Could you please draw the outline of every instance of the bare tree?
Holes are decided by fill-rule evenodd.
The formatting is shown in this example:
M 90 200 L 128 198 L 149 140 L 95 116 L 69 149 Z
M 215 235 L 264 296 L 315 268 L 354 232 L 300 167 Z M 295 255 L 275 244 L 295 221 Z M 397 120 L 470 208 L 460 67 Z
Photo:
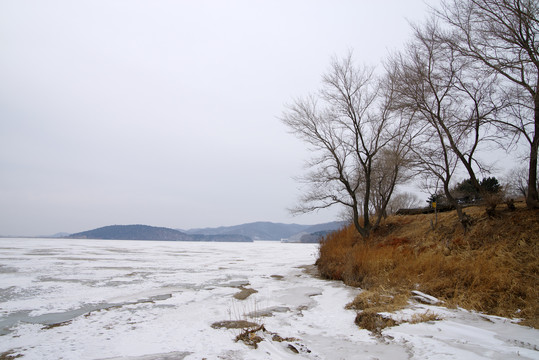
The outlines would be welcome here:
M 398 192 L 392 197 L 387 207 L 387 212 L 390 214 L 394 214 L 400 209 L 409 209 L 413 208 L 420 207 L 422 204 L 417 195 L 409 192 Z
M 404 183 L 412 178 L 412 174 L 409 170 L 411 164 L 410 151 L 410 138 L 398 136 L 391 146 L 382 150 L 380 154 L 380 159 L 374 164 L 373 169 L 371 183 L 371 195 L 372 201 L 371 212 L 377 215 L 375 226 L 378 226 L 382 216 L 386 218 L 388 214 L 394 212 L 390 208 L 395 190 L 397 185 Z
M 365 239 L 379 223 L 382 214 L 376 214 L 376 219 L 371 222 L 371 212 L 374 174 L 384 150 L 393 147 L 394 151 L 401 152 L 403 149 L 395 149 L 395 145 L 405 144 L 403 130 L 407 129 L 403 121 L 393 118 L 393 113 L 389 111 L 393 90 L 393 86 L 381 86 L 381 82 L 376 78 L 372 69 L 356 66 L 353 62 L 351 52 L 341 60 L 334 59 L 329 70 L 323 77 L 323 85 L 320 91 L 314 95 L 294 101 L 283 113 L 282 120 L 296 136 L 309 144 L 315 155 L 308 164 L 311 170 L 302 180 L 309 185 L 309 190 L 303 195 L 297 208 L 293 212 L 303 213 L 325 208 L 335 205 L 341 205 L 351 210 L 354 225 L 360 235 Z M 381 207 L 385 209 L 399 175 L 387 174 L 390 184 Z M 389 168 L 393 171 L 399 171 L 394 166 Z
M 483 76 L 498 75 L 503 81 L 500 85 L 500 92 L 505 95 L 505 100 L 509 106 L 503 117 L 496 118 L 495 123 L 509 133 L 525 139 L 529 145 L 529 160 L 526 203 L 531 208 L 539 208 L 539 195 L 537 187 L 537 164 L 539 141 L 539 43 L 538 39 L 539 21 L 539 4 L 537 0 L 448 0 L 442 2 L 442 9 L 435 14 L 450 28 L 450 33 L 442 39 L 461 55 L 481 65 L 484 71 Z
M 441 187 L 447 201 L 456 208 L 458 217 L 466 231 L 467 225 L 467 218 L 463 212 L 461 207 L 456 198 L 451 194 L 450 189 L 453 177 L 459 163 L 458 157 L 452 152 L 447 139 L 435 124 L 431 127 L 425 127 L 421 133 L 416 137 L 416 142 L 412 148 L 413 155 L 413 166 L 423 178 L 423 187 L 430 190 L 436 195 Z
M 518 167 L 512 169 L 506 174 L 504 178 L 504 182 L 506 187 L 506 191 L 509 195 L 517 197 L 521 197 L 526 198 L 528 193 L 528 169 L 524 167 Z M 539 180 L 537 185 L 539 187 Z
M 475 68 L 449 46 L 440 40 L 440 31 L 435 21 L 430 21 L 423 28 L 415 27 L 415 36 L 404 51 L 391 59 L 388 68 L 398 85 L 394 106 L 410 114 L 415 118 L 419 132 L 412 150 L 415 155 L 415 166 L 423 172 L 431 175 L 441 182 L 446 198 L 457 210 L 458 216 L 465 228 L 468 220 L 457 201 L 450 192 L 450 184 L 454 173 L 459 163 L 463 166 L 470 176 L 472 184 L 479 192 L 481 188 L 475 172 L 483 170 L 483 166 L 476 157 L 480 142 L 488 139 L 487 125 L 491 115 L 497 110 L 492 97 L 492 87 L 494 80 L 490 78 L 480 78 L 475 76 Z

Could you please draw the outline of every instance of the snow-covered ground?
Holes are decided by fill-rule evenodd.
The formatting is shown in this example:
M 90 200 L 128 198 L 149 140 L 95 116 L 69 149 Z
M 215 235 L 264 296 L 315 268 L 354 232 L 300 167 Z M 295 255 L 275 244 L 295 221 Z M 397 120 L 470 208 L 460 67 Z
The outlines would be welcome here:
M 270 242 L 240 243 L 213 243 L 40 239 L 0 239 L 0 354 L 23 355 L 20 359 L 119 359 L 123 360 L 240 359 L 539 359 L 539 330 L 517 325 L 508 319 L 486 316 L 461 310 L 413 303 L 398 315 L 404 318 L 414 313 L 424 313 L 427 309 L 443 317 L 441 321 L 402 325 L 385 329 L 379 337 L 354 325 L 355 312 L 343 308 L 360 290 L 348 287 L 339 282 L 323 280 L 310 275 L 305 266 L 313 265 L 317 251 L 317 245 Z M 211 326 L 216 322 L 243 319 L 263 324 L 266 330 L 257 334 L 264 339 L 255 349 L 233 339 L 242 331 Z M 258 290 L 244 301 L 233 298 L 242 289 Z M 279 342 L 275 334 L 288 340 Z M 254 318 L 247 317 L 248 313 L 257 313 Z

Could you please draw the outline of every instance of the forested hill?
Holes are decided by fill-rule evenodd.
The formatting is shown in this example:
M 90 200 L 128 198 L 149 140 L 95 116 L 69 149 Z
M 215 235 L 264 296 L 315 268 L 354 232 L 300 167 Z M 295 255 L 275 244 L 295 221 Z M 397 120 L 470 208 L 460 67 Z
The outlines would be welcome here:
M 231 234 L 213 235 L 187 234 L 177 230 L 161 227 L 155 227 L 144 225 L 112 225 L 73 234 L 67 238 L 90 239 L 130 240 L 155 240 L 178 241 L 205 241 L 228 242 L 252 242 L 251 238 L 247 236 Z
M 190 235 L 196 234 L 211 235 L 239 234 L 250 237 L 255 240 L 275 240 L 296 238 L 299 243 L 301 235 L 311 234 L 321 232 L 329 232 L 337 230 L 343 227 L 347 223 L 335 221 L 321 224 L 311 225 L 288 224 L 267 222 L 256 222 L 232 226 L 226 226 L 214 228 L 191 229 L 184 232 Z

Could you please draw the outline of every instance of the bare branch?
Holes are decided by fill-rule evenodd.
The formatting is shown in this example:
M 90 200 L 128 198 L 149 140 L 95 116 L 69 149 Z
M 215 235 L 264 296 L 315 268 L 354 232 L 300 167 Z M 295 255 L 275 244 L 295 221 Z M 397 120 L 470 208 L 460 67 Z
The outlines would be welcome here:
M 287 125 L 291 132 L 311 146 L 320 154 L 308 163 L 311 170 L 303 177 L 303 181 L 309 185 L 309 190 L 300 198 L 300 203 L 292 212 L 299 213 L 314 211 L 336 205 L 346 207 L 352 212 L 356 229 L 364 238 L 369 236 L 371 229 L 378 227 L 383 211 L 374 212 L 376 208 L 385 209 L 394 189 L 396 183 L 400 180 L 405 157 L 404 144 L 407 144 L 407 132 L 409 128 L 390 106 L 393 86 L 387 80 L 383 82 L 375 77 L 372 68 L 355 66 L 350 53 L 342 59 L 334 59 L 329 70 L 323 77 L 322 87 L 317 95 L 295 100 L 293 104 L 288 106 L 282 117 L 282 121 Z M 370 219 L 371 211 L 377 216 L 373 223 Z M 361 215 L 363 221 L 359 221 Z

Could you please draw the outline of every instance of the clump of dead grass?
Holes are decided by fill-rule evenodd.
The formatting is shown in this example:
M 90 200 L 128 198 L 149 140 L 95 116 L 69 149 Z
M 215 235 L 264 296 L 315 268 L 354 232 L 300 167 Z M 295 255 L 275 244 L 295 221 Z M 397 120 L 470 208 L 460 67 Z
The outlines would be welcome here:
M 396 320 L 387 314 L 377 312 L 371 309 L 368 309 L 357 313 L 354 323 L 361 328 L 371 331 L 374 335 L 381 336 L 383 328 L 391 327 L 405 323 L 415 324 L 425 322 L 437 321 L 442 319 L 441 317 L 430 311 L 426 311 L 425 313 L 413 314 L 409 320 Z
M 364 290 L 356 296 L 352 302 L 346 305 L 346 309 L 351 309 L 360 311 L 364 311 L 368 310 L 374 312 L 393 312 L 402 309 L 408 304 L 409 294 L 408 292 L 401 292 L 391 293 L 387 290 L 382 288 L 376 288 L 374 289 Z
M 258 335 L 258 332 L 265 332 L 266 330 L 263 324 L 259 326 L 254 328 L 247 328 L 243 329 L 241 333 L 236 336 L 235 341 L 237 342 L 241 341 L 247 345 L 252 347 L 256 349 L 258 345 L 264 339 Z
M 374 234 L 365 242 L 358 238 L 352 226 L 329 235 L 321 244 L 317 265 L 322 276 L 332 279 L 340 279 L 348 284 L 366 289 L 385 289 L 386 293 L 375 295 L 364 294 L 365 299 L 356 300 L 382 304 L 386 296 L 394 296 L 406 290 L 417 289 L 441 299 L 449 306 L 457 306 L 499 316 L 523 318 L 525 324 L 539 328 L 539 211 L 526 209 L 519 203 L 515 211 L 498 210 L 494 217 L 487 216 L 483 207 L 472 207 L 464 209 L 472 219 L 472 225 L 465 234 L 459 224 L 455 212 L 438 213 L 438 226 L 433 230 L 429 223 L 434 214 L 397 216 L 388 218 L 381 231 Z
M 22 354 L 18 354 L 13 350 L 9 350 L 11 351 L 8 351 L 0 353 L 0 360 L 11 360 L 16 359 L 23 356 Z
M 252 322 L 245 320 L 229 320 L 227 321 L 222 321 L 214 322 L 211 326 L 212 328 L 217 329 L 221 328 L 230 329 L 239 329 L 248 330 L 256 328 L 260 326 L 258 323 Z
M 365 311 L 357 313 L 354 323 L 361 328 L 371 331 L 374 335 L 381 335 L 381 331 L 385 328 L 394 326 L 398 324 L 397 322 L 390 317 L 382 315 L 373 311 Z
M 381 335 L 381 331 L 386 327 L 390 327 L 404 323 L 410 323 L 414 324 L 422 322 L 440 320 L 440 317 L 428 310 L 424 313 L 412 315 L 411 319 L 403 320 L 396 320 L 387 314 L 392 313 L 407 307 L 410 296 L 410 292 L 403 289 L 392 288 L 388 289 L 382 287 L 378 287 L 363 291 L 357 295 L 353 301 L 346 305 L 346 309 L 352 309 L 358 311 L 355 320 L 355 324 L 362 328 L 370 331 L 377 336 Z
M 259 291 L 250 288 L 246 288 L 242 286 L 239 287 L 240 291 L 239 292 L 233 295 L 235 299 L 240 300 L 244 300 L 248 298 L 251 295 L 258 292 Z
M 303 345 L 304 344 L 299 343 L 299 339 L 292 337 L 283 337 L 276 333 L 271 332 L 266 329 L 264 325 L 260 325 L 256 327 L 244 328 L 242 332 L 237 335 L 235 339 L 236 342 L 242 342 L 248 346 L 257 349 L 260 342 L 264 341 L 264 337 L 270 336 L 272 341 L 282 343 L 284 342 L 287 343 L 287 348 L 292 352 L 297 354 L 301 352 L 310 353 L 311 351 Z
M 442 320 L 442 318 L 438 315 L 428 310 L 424 313 L 413 314 L 410 320 L 406 321 L 412 324 L 414 324 L 426 322 L 437 321 Z

